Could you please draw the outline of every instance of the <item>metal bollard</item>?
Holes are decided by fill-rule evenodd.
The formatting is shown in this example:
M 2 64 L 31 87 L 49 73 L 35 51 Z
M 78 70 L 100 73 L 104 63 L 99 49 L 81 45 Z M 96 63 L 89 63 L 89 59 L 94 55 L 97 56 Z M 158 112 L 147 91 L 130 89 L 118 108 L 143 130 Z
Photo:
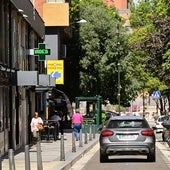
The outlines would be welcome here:
M 61 139 L 60 148 L 60 161 L 65 161 L 65 156 L 64 143 L 64 135 L 61 135 Z
M 2 160 L 1 149 L 0 152 L 0 170 L 2 170 Z
M 80 138 L 79 143 L 79 147 L 83 147 L 82 136 L 82 129 L 80 129 Z
M 13 149 L 9 149 L 9 156 L 8 154 L 9 158 L 9 170 L 15 170 L 15 166 L 14 157 Z
M 40 140 L 38 139 L 37 143 L 36 147 L 37 145 L 37 170 L 43 170 L 42 159 L 41 151 L 41 147 Z
M 29 149 L 29 145 L 26 145 L 25 148 L 25 170 L 30 170 L 30 160 Z
M 92 125 L 90 123 L 89 132 L 89 141 L 92 141 Z
M 93 125 L 93 139 L 95 139 L 95 135 L 96 131 L 95 125 Z
M 72 152 L 76 152 L 76 146 L 75 142 L 74 131 L 72 133 Z
M 85 124 L 84 130 L 85 136 L 84 134 L 85 138 L 84 143 L 87 144 L 88 143 L 87 136 L 87 128 Z

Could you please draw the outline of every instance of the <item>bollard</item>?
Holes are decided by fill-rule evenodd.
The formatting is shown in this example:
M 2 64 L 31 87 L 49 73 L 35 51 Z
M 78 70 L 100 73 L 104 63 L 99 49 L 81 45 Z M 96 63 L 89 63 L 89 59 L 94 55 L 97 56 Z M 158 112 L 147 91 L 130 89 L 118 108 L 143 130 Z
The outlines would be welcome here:
M 79 147 L 83 147 L 82 136 L 82 129 L 80 129 L 80 136 L 79 143 Z
M 26 145 L 25 148 L 25 170 L 30 170 L 30 160 L 29 149 L 29 145 Z
M 95 139 L 95 135 L 96 131 L 95 125 L 93 125 L 93 139 Z
M 89 132 L 89 141 L 92 141 L 92 125 L 90 123 Z
M 37 145 L 37 170 L 43 170 L 42 161 L 41 148 L 40 140 L 38 139 L 37 143 L 36 147 Z
M 15 170 L 15 166 L 14 157 L 13 149 L 9 149 L 9 170 Z
M 74 131 L 72 133 L 72 152 L 76 152 L 76 146 L 75 142 Z
M 0 170 L 2 170 L 2 160 L 1 149 L 0 150 Z
M 87 129 L 85 124 L 84 130 L 85 136 L 84 134 L 85 138 L 84 143 L 87 144 L 88 143 L 87 136 Z
M 60 161 L 65 161 L 65 156 L 64 143 L 64 135 L 61 135 L 61 139 L 60 148 Z

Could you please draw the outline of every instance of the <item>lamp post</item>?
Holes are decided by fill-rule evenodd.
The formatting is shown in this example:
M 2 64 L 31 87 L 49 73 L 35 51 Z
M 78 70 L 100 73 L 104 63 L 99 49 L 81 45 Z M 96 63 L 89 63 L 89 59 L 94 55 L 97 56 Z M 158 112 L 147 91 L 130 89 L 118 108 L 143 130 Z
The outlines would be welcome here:
M 121 88 L 120 81 L 120 63 L 118 63 L 117 67 L 118 65 L 118 106 L 119 116 L 120 114 L 120 92 Z
M 120 58 L 119 47 L 120 43 L 119 40 L 119 24 L 117 24 L 116 35 L 117 33 L 117 43 L 118 57 L 118 61 L 117 65 L 118 69 L 118 110 L 120 116 L 120 93 L 121 89 L 120 78 Z

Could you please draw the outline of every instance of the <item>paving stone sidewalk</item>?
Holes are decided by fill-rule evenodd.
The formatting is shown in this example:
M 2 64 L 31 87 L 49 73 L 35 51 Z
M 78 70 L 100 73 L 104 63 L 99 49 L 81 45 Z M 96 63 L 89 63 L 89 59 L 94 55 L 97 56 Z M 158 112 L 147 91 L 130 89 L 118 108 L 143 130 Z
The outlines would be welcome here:
M 41 141 L 41 150 L 42 166 L 43 170 L 67 170 L 79 159 L 95 145 L 98 141 L 99 134 L 96 134 L 90 138 L 88 133 L 86 140 L 85 139 L 85 135 L 83 132 L 82 137 L 82 147 L 79 142 L 80 141 L 75 141 L 75 147 L 72 146 L 74 146 L 72 142 L 72 131 L 64 133 L 64 152 L 62 152 L 63 153 L 64 153 L 65 160 L 62 160 L 61 157 L 61 140 L 53 141 Z M 23 149 L 22 151 L 16 154 L 14 154 L 14 161 L 15 165 L 12 170 L 26 170 L 25 165 L 25 150 Z M 32 145 L 34 146 L 29 146 L 30 167 L 30 170 L 41 170 L 37 168 L 37 145 Z M 9 161 L 8 157 L 3 159 L 2 160 L 2 170 L 11 170 L 9 165 Z

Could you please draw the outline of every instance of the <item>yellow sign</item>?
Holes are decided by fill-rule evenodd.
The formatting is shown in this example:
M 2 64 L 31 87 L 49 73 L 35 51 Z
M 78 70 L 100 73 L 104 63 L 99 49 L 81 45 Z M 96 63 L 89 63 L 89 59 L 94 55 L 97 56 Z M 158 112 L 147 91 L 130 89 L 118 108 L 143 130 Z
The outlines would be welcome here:
M 55 77 L 56 79 L 56 84 L 64 84 L 64 61 L 62 60 L 47 60 L 47 74 L 53 76 L 51 77 Z

